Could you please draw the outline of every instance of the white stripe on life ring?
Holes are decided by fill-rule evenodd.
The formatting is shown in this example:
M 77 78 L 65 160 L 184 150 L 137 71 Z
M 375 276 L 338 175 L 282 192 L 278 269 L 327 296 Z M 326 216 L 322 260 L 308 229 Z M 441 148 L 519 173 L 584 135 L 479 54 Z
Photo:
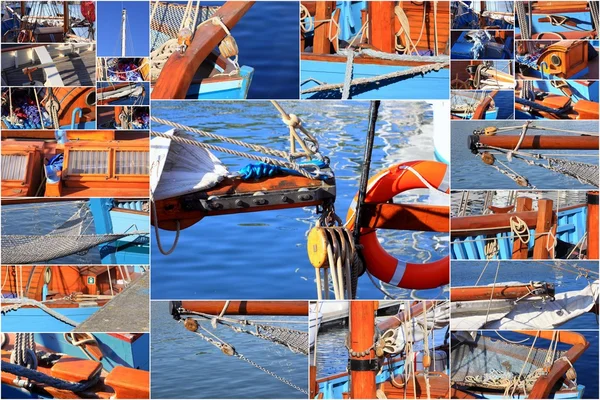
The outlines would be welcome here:
M 406 269 L 406 262 L 401 261 L 397 259 L 397 265 L 396 265 L 394 273 L 392 277 L 388 283 L 394 286 L 399 286 L 400 283 L 405 273 Z

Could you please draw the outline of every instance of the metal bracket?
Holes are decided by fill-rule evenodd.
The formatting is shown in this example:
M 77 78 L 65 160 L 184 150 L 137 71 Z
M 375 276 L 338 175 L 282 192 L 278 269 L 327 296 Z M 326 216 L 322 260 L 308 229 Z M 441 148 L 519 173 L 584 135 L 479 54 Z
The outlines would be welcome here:
M 362 360 L 354 359 L 348 359 L 348 371 L 379 371 L 380 366 L 379 365 L 379 359 L 366 359 Z
M 252 193 L 227 195 L 223 196 L 210 196 L 205 192 L 197 192 L 181 197 L 181 205 L 184 210 L 189 211 L 218 212 L 229 210 L 247 210 L 258 211 L 262 208 L 285 205 L 291 208 L 304 206 L 311 203 L 322 202 L 335 199 L 336 194 L 335 185 L 330 185 L 324 182 L 320 187 L 305 188 L 301 188 L 297 190 L 289 190 L 264 192 L 260 191 Z

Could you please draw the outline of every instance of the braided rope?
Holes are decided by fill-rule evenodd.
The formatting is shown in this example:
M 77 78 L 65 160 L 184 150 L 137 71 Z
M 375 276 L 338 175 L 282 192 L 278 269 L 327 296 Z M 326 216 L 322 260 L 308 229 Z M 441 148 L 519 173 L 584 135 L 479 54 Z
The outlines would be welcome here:
M 361 78 L 350 81 L 350 86 L 355 86 L 368 84 L 387 80 L 428 73 L 434 71 L 438 71 L 448 66 L 450 62 L 442 62 L 415 67 L 400 71 L 390 73 L 368 78 Z M 339 84 L 324 84 L 312 88 L 306 89 L 300 93 L 304 94 L 343 89 L 344 83 Z
M 267 157 L 255 155 L 222 147 L 204 143 L 194 140 L 178 136 L 172 136 L 161 132 L 151 131 L 151 136 L 166 138 L 181 143 L 194 146 L 238 156 L 286 168 L 292 169 L 309 179 L 314 179 L 318 176 L 318 172 L 314 175 L 302 168 L 299 164 L 292 162 L 287 162 Z
M 2 372 L 9 373 L 17 376 L 26 378 L 32 381 L 59 389 L 74 392 L 81 392 L 86 390 L 95 385 L 99 381 L 101 369 L 100 367 L 97 373 L 88 381 L 76 383 L 52 377 L 41 372 L 18 365 L 3 361 L 1 363 L 1 368 Z M 26 380 L 23 384 L 27 384 Z M 18 382 L 21 384 L 22 380 Z

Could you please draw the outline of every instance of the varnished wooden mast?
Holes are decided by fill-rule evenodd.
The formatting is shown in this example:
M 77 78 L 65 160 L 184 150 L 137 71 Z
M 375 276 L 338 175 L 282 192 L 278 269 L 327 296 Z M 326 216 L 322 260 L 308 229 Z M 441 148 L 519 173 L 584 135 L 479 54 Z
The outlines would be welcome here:
M 218 44 L 225 38 L 226 34 L 220 25 L 206 24 L 196 30 L 192 43 L 183 54 L 176 52 L 172 54 L 163 68 L 152 93 L 152 99 L 184 99 L 195 74 L 202 63 Z M 227 28 L 231 30 L 253 5 L 254 1 L 239 2 L 235 1 L 227 1 L 213 16 L 220 18 Z
M 352 301 L 350 305 L 350 348 L 355 352 L 363 352 L 372 347 L 375 330 L 375 311 L 379 307 L 376 301 Z M 349 365 L 351 378 L 350 387 L 350 398 L 355 399 L 376 399 L 376 393 L 377 358 L 372 348 L 366 356 L 361 356 L 349 355 L 350 360 Z
M 304 316 L 308 315 L 308 301 L 230 301 L 225 311 L 224 315 L 275 315 Z M 220 314 L 225 307 L 226 301 L 181 301 L 180 307 L 190 311 L 216 315 Z
M 69 29 L 69 18 L 70 20 L 69 11 L 69 2 L 65 1 L 63 5 L 63 34 L 66 35 Z

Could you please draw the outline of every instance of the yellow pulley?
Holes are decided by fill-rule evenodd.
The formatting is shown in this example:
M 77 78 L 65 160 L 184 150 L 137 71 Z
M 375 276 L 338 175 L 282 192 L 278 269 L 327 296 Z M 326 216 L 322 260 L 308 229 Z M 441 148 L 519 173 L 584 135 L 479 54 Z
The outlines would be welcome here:
M 484 134 L 488 136 L 492 136 L 496 135 L 498 129 L 496 128 L 498 127 L 486 127 L 484 130 Z
M 238 47 L 236 41 L 232 35 L 227 35 L 221 42 L 218 47 L 221 55 L 227 58 L 236 57 L 239 53 Z
M 328 246 L 329 239 L 323 227 L 319 226 L 316 226 L 310 230 L 307 239 L 307 249 L 309 260 L 315 268 L 322 268 L 327 266 L 328 262 L 327 246 Z

